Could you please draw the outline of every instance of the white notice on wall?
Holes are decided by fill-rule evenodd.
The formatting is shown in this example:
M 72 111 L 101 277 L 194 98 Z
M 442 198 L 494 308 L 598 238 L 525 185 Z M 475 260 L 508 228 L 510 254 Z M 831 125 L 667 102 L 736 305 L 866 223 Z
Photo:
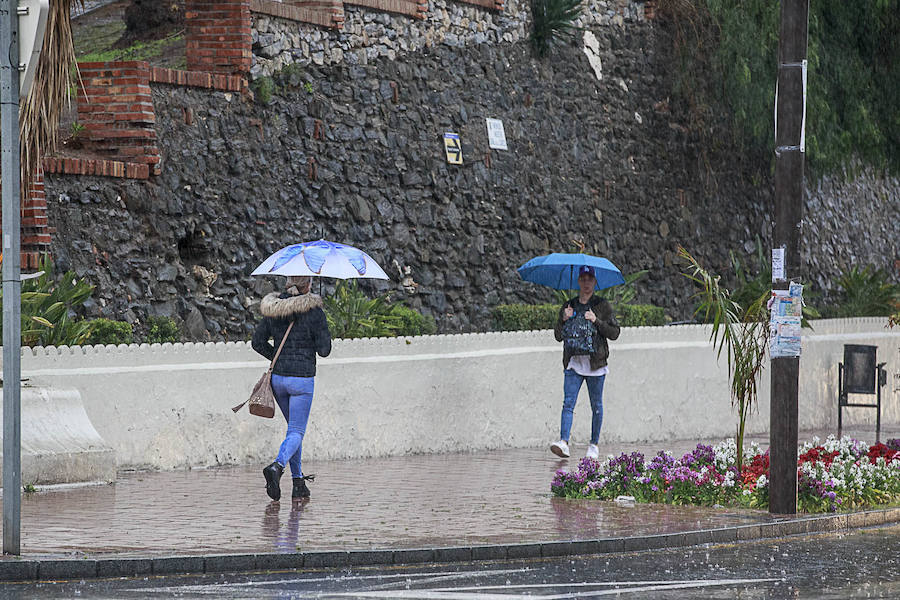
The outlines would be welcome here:
M 487 129 L 489 141 L 489 147 L 495 149 L 508 150 L 503 123 L 502 121 L 498 119 L 486 118 Z
M 786 281 L 784 259 L 785 261 L 785 247 L 773 248 L 772 253 L 772 282 Z

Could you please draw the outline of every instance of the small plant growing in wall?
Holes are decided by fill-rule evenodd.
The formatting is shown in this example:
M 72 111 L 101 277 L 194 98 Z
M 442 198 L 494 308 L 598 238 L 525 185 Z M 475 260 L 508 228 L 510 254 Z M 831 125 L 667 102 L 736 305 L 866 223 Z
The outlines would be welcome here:
M 63 143 L 72 148 L 82 148 L 82 136 L 85 130 L 85 126 L 76 121 L 71 124 L 68 138 Z
M 572 38 L 577 28 L 574 21 L 582 14 L 582 5 L 581 0 L 531 0 L 532 24 L 531 44 L 538 57 L 546 56 L 553 45 L 563 40 Z
M 276 90 L 276 85 L 274 81 L 271 77 L 265 76 L 252 81 L 251 88 L 256 99 L 263 104 L 269 104 Z

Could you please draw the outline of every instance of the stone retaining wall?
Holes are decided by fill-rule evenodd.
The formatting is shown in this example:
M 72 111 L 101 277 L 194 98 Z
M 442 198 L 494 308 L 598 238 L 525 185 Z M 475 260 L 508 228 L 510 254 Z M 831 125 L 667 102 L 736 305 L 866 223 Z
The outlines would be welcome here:
M 390 60 L 402 59 L 409 53 L 417 53 L 440 44 L 457 47 L 516 43 L 527 39 L 530 19 L 526 1 L 516 0 L 483 6 L 481 2 L 464 3 L 456 0 L 430 0 L 426 11 L 414 13 L 421 19 L 412 19 L 408 16 L 344 6 L 345 18 L 342 29 L 324 30 L 303 22 L 258 14 L 254 15 L 252 34 L 254 51 L 251 77 L 271 75 L 287 65 L 327 65 L 338 64 L 365 65 L 382 56 Z M 593 0 L 586 4 L 583 16 L 575 22 L 579 28 L 614 27 L 624 30 L 632 23 L 644 21 L 643 2 Z

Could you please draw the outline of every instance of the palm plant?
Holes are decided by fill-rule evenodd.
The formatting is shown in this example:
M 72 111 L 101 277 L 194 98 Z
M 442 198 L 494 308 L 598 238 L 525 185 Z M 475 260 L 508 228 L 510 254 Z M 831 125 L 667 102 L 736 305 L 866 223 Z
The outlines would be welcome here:
M 83 7 L 83 0 L 54 0 L 50 5 L 43 45 L 32 84 L 27 96 L 22 99 L 19 119 L 21 146 L 21 181 L 23 190 L 29 190 L 34 177 L 38 173 L 42 157 L 57 147 L 59 118 L 64 106 L 70 99 L 70 70 L 76 63 L 76 59 L 70 17 L 72 8 L 77 5 Z
M 84 343 L 92 332 L 93 322 L 74 318 L 70 313 L 74 308 L 82 305 L 91 295 L 93 287 L 82 279 L 78 279 L 73 271 L 66 272 L 57 282 L 52 276 L 53 264 L 49 256 L 44 255 L 40 264 L 41 274 L 37 277 L 23 281 L 21 295 L 21 333 L 23 346 L 47 346 L 76 345 Z M 0 290 L 0 302 L 2 302 L 2 290 Z M 0 323 L 0 335 L 2 335 L 2 323 Z
M 705 270 L 683 247 L 679 247 L 678 255 L 687 265 L 685 276 L 699 286 L 700 290 L 693 296 L 699 302 L 694 314 L 712 325 L 710 339 L 717 351 L 718 358 L 725 351 L 727 356 L 729 377 L 731 382 L 732 406 L 737 407 L 738 421 L 736 434 L 737 456 L 737 468 L 740 473 L 743 461 L 743 444 L 746 421 L 758 399 L 758 380 L 765 362 L 769 338 L 769 329 L 767 321 L 767 303 L 770 293 L 768 289 L 754 300 L 748 302 L 746 308 L 734 300 L 730 291 L 720 285 L 720 278 Z
M 395 312 L 394 307 L 390 305 L 386 296 L 381 296 L 371 299 L 364 294 L 355 280 L 338 282 L 334 294 L 323 299 L 329 328 L 333 337 L 338 338 L 382 337 L 395 335 L 403 323 L 403 317 Z
M 745 311 L 755 302 L 763 296 L 767 297 L 771 289 L 772 275 L 771 263 L 767 258 L 761 239 L 757 235 L 756 242 L 756 248 L 751 260 L 742 261 L 734 252 L 730 252 L 732 268 L 735 274 L 735 285 L 730 297 Z M 802 308 L 803 320 L 803 327 L 811 327 L 808 320 L 822 317 L 817 309 L 804 303 Z M 805 300 L 813 294 L 807 290 L 804 290 Z
M 855 267 L 843 272 L 837 283 L 841 290 L 839 303 L 837 307 L 828 312 L 835 317 L 890 316 L 896 309 L 896 304 L 900 302 L 900 285 L 890 283 L 884 270 L 868 266 L 861 269 Z
M 531 40 L 534 50 L 538 56 L 543 57 L 548 54 L 552 44 L 563 38 L 571 38 L 577 28 L 574 22 L 580 15 L 582 11 L 582 0 L 531 0 L 532 20 L 532 33 Z

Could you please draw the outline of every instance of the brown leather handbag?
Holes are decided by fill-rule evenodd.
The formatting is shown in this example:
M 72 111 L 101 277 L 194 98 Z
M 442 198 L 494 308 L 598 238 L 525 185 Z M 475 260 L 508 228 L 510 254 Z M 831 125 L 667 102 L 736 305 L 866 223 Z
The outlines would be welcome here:
M 293 321 L 288 327 L 282 340 L 272 360 L 268 369 L 255 385 L 249 398 L 240 404 L 232 408 L 235 413 L 249 402 L 249 412 L 254 415 L 266 418 L 270 418 L 274 417 L 276 405 L 275 398 L 271 383 L 272 370 L 278 358 L 293 325 Z

